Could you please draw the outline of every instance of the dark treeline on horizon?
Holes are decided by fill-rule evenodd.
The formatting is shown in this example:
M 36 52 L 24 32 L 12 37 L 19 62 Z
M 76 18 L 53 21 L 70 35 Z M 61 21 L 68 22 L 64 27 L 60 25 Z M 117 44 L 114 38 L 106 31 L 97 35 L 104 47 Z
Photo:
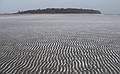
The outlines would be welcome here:
M 70 8 L 65 8 L 67 9 L 63 8 L 45 8 L 47 9 L 42 9 L 30 10 L 22 11 L 18 11 L 17 14 L 47 14 L 45 13 L 52 14 L 58 14 L 56 13 L 60 14 L 59 13 L 63 14 L 67 13 L 71 14 L 69 13 L 82 14 L 101 14 L 101 12 L 97 10 L 89 9 L 84 9 Z

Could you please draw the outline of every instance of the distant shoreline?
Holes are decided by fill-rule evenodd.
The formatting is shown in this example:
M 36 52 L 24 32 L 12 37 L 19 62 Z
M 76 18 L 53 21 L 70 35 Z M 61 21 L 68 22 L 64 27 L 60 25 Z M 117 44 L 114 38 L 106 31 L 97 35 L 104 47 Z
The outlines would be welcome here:
M 70 8 L 65 8 L 67 9 L 63 8 L 48 8 L 44 9 L 40 9 L 30 10 L 23 11 L 19 11 L 13 14 L 100 14 L 102 13 L 98 10 L 88 9 L 84 9 Z
M 120 17 L 120 14 L 102 14 L 104 13 L 100 14 L 73 14 L 75 13 L 67 14 L 68 13 L 64 14 L 60 13 L 62 14 L 48 14 L 50 13 L 43 14 L 45 13 L 41 14 L 20 14 L 10 13 L 6 13 L 8 14 L 0 14 L 0 16 L 4 16 L 5 15 L 5 16 L 10 15 L 119 15 Z

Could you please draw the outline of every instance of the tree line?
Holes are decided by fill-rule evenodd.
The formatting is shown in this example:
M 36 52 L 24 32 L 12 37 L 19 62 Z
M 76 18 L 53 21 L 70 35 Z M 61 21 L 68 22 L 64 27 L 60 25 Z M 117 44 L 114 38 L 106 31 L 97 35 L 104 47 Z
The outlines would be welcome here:
M 84 9 L 70 8 L 65 8 L 67 9 L 63 8 L 45 8 L 47 9 L 42 9 L 30 10 L 22 11 L 18 11 L 17 14 L 41 14 L 50 13 L 51 14 L 64 13 L 62 14 L 67 13 L 72 13 L 81 14 L 79 13 L 84 14 L 100 14 L 102 13 L 98 10 L 88 9 Z

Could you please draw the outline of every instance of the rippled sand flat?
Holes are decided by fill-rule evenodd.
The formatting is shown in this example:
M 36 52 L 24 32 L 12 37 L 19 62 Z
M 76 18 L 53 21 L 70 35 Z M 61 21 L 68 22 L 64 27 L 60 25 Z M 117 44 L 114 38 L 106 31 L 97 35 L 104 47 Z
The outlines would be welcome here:
M 60 14 L 54 15 L 49 15 L 51 14 L 46 15 L 42 14 L 43 15 L 38 15 L 34 14 L 36 15 L 1 15 L 0 18 L 0 74 L 120 74 L 120 16 L 116 15 L 86 15 L 72 14 L 64 15 Z

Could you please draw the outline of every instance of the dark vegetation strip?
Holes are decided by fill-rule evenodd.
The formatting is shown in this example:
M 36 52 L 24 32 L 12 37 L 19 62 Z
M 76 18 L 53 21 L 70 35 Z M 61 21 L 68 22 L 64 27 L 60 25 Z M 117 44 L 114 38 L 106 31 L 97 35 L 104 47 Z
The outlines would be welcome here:
M 47 13 L 52 14 L 61 14 L 59 13 L 64 14 L 72 14 L 70 13 L 79 14 L 100 14 L 102 13 L 98 10 L 88 9 L 84 9 L 70 8 L 65 8 L 67 9 L 63 8 L 45 8 L 47 9 L 43 9 L 29 10 L 23 11 L 19 11 L 15 14 L 49 14 Z

